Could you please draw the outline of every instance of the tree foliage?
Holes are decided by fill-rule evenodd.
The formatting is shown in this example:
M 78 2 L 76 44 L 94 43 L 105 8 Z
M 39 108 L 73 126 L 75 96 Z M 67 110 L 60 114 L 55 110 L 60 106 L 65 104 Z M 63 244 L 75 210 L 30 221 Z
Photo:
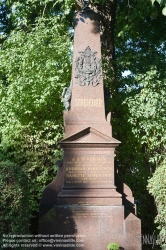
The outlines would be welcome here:
M 153 176 L 148 182 L 148 186 L 150 193 L 154 196 L 157 208 L 157 212 L 158 212 L 155 220 L 158 225 L 158 229 L 160 230 L 160 237 L 159 242 L 162 246 L 162 249 L 164 250 L 166 247 L 166 213 L 165 209 L 166 199 L 166 159 L 164 159 L 164 160 L 157 168 Z
M 163 7 L 162 12 L 163 15 L 166 16 L 166 1 L 164 0 L 151 0 L 151 1 L 154 6 L 154 2 L 155 4 L 156 2 L 162 6 Z M 165 7 L 164 8 L 164 6 L 165 6 Z
M 2 34 L 4 41 L 1 46 L 0 57 L 0 97 L 1 103 L 0 122 L 1 126 L 0 133 L 1 140 L 0 147 L 0 159 L 2 170 L 1 193 L 3 209 L 6 205 L 9 209 L 13 206 L 10 213 L 4 214 L 4 210 L 2 209 L 0 213 L 1 223 L 3 233 L 18 233 L 18 227 L 21 232 L 25 231 L 23 220 L 28 221 L 28 226 L 33 216 L 38 210 L 40 197 L 43 189 L 55 177 L 57 168 L 55 163 L 59 158 L 61 154 L 58 143 L 63 134 L 62 117 L 62 112 L 63 106 L 61 102 L 61 95 L 63 87 L 69 84 L 71 71 L 71 53 L 70 55 L 71 39 L 67 23 L 61 14 L 49 16 L 39 16 L 28 25 L 23 26 L 18 23 L 15 29 L 10 32 L 10 36 L 6 37 Z M 14 219 L 14 215 L 21 206 L 20 215 Z M 8 188 L 11 177 L 16 181 L 10 183 L 12 189 Z M 14 203 L 18 207 L 14 213 Z M 23 184 L 25 178 L 27 186 Z M 25 197 L 27 202 L 22 202 Z M 10 200 L 12 206 L 8 206 Z M 7 195 L 12 195 L 8 199 Z M 17 175 L 15 172 L 17 168 Z
M 113 120 L 113 128 L 116 138 L 120 139 L 122 143 L 119 148 L 118 157 L 118 164 L 119 172 L 123 180 L 127 182 L 133 191 L 138 204 L 138 209 L 139 215 L 142 220 L 143 230 L 144 235 L 148 232 L 152 234 L 155 228 L 152 222 L 156 214 L 154 203 L 146 188 L 148 179 L 165 158 L 165 152 L 166 138 L 164 133 L 166 125 L 166 115 L 165 110 L 166 104 L 165 99 L 166 95 L 165 68 L 165 34 L 164 30 L 166 19 L 161 14 L 161 9 L 159 5 L 155 6 L 151 6 L 148 2 L 142 1 L 131 1 L 127 6 L 127 1 L 123 1 L 121 4 L 117 5 L 116 33 L 115 37 L 117 74 L 119 80 L 114 83 L 115 94 L 112 100 Z

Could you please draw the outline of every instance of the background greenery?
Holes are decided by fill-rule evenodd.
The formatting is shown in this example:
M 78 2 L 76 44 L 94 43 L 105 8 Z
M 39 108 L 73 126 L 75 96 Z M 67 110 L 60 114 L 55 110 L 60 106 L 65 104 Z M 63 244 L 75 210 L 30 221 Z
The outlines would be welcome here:
M 63 137 L 63 129 L 61 93 L 64 86 L 69 86 L 71 74 L 72 48 L 73 37 L 72 28 L 73 13 L 82 6 L 82 1 L 66 0 L 41 0 L 25 0 L 21 1 L 7 0 L 2 0 L 0 7 L 0 86 L 0 175 L 1 199 L 0 220 L 1 224 L 0 234 L 9 233 L 14 234 L 21 233 L 37 233 L 37 219 L 40 197 L 46 185 L 55 178 L 57 168 L 55 162 L 61 158 L 61 151 L 57 142 Z M 165 133 L 166 121 L 166 90 L 165 63 L 166 35 L 165 30 L 166 20 L 164 15 L 165 1 L 122 0 L 112 1 L 91 1 L 92 5 L 101 15 L 103 65 L 105 85 L 110 89 L 111 97 L 109 103 L 109 109 L 112 113 L 113 136 L 122 142 L 117 151 L 116 165 L 121 179 L 129 185 L 133 192 L 138 208 L 138 215 L 142 221 L 142 234 L 160 233 L 162 240 L 161 247 L 165 250 L 166 238 L 166 216 L 165 207 L 166 203 L 165 156 L 166 137 Z

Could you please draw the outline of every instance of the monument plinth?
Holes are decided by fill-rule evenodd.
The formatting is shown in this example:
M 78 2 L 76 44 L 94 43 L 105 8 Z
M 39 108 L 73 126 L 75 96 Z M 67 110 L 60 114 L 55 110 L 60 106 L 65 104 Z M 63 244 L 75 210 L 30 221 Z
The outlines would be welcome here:
M 102 68 L 99 21 L 99 16 L 94 12 L 85 3 L 85 8 L 76 15 L 75 22 L 75 27 L 74 48 L 72 72 L 72 80 L 69 88 L 65 88 L 62 95 L 65 107 L 64 115 L 65 133 L 65 137 L 60 143 L 64 151 L 63 161 L 59 166 L 59 170 L 56 178 L 52 183 L 48 185 L 43 194 L 41 201 L 41 216 L 39 226 L 40 233 L 49 234 L 60 234 L 64 240 L 65 235 L 73 235 L 74 245 L 55 247 L 55 249 L 66 249 L 101 250 L 106 250 L 109 243 L 115 242 L 121 246 L 121 249 L 130 250 L 141 250 L 141 245 L 140 238 L 141 232 L 140 225 L 140 221 L 135 215 L 135 208 L 134 201 L 131 190 L 116 177 L 114 166 L 115 148 L 121 143 L 112 137 L 112 131 L 110 123 L 110 114 L 106 118 L 104 95 L 104 90 L 102 74 Z M 80 241 L 80 234 L 84 240 Z M 77 243 L 82 242 L 82 244 Z

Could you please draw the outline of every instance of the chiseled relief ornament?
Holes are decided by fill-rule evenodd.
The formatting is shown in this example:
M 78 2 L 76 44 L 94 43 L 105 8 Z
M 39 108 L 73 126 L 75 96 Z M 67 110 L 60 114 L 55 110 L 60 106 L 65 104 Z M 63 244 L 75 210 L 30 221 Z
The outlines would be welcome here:
M 90 84 L 94 87 L 98 85 L 100 83 L 100 79 L 102 75 L 101 72 L 102 65 L 101 63 L 101 59 L 97 58 L 96 56 L 97 52 L 95 51 L 96 52 L 91 51 L 90 46 L 86 47 L 85 51 L 78 52 L 80 53 L 80 56 L 76 58 L 75 65 L 75 73 L 76 83 L 80 85 L 81 86 L 90 85 Z

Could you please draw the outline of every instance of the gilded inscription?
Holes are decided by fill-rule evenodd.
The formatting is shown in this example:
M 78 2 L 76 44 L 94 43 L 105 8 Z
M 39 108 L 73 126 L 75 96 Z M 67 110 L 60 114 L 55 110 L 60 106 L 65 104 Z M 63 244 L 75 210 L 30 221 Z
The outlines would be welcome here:
M 68 184 L 97 184 L 95 183 L 102 184 L 109 184 L 112 179 L 113 175 L 113 171 L 110 167 L 110 157 L 108 156 L 80 156 L 76 157 L 72 157 L 67 161 L 65 171 L 65 183 Z
M 89 211 L 84 210 L 80 211 L 75 211 L 75 216 L 78 217 L 83 218 L 92 217 L 96 217 L 100 216 L 100 210 L 99 212 L 97 211 Z
M 74 101 L 74 105 L 80 107 L 101 107 L 103 106 L 103 102 L 102 99 L 75 99 Z
M 81 218 L 88 218 L 95 217 L 93 218 L 99 217 L 103 217 L 107 216 L 107 218 L 111 216 L 112 215 L 107 214 L 106 216 L 106 214 L 101 212 L 100 210 L 90 209 L 86 210 L 85 209 L 81 210 L 75 210 L 71 212 L 74 214 L 74 217 Z

